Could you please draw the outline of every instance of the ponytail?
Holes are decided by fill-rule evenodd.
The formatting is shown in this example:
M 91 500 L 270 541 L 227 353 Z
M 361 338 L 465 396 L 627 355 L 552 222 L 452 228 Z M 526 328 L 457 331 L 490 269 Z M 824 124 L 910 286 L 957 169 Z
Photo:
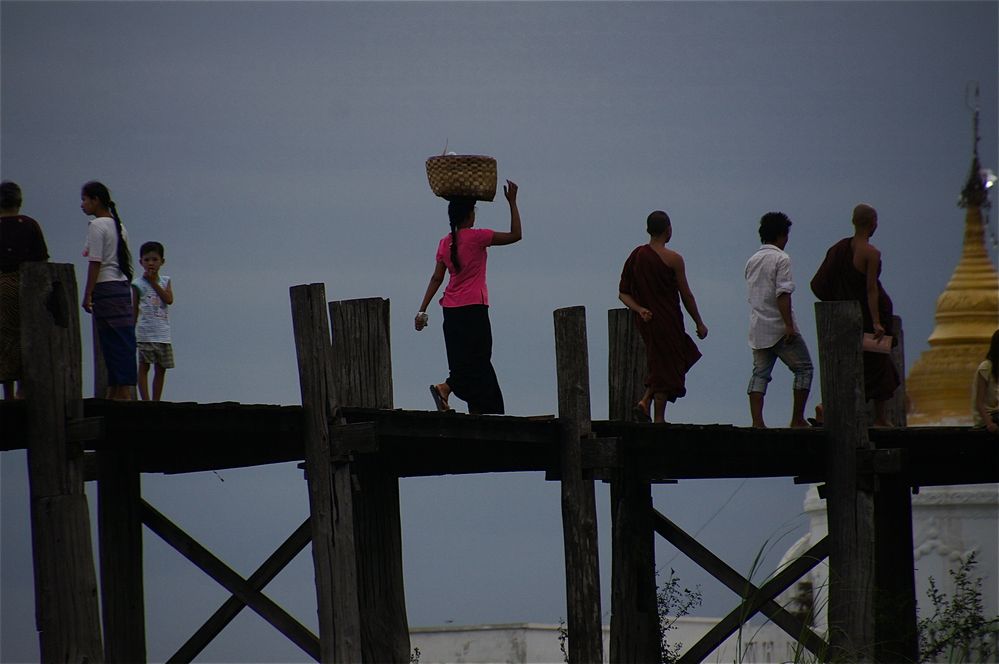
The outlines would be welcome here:
M 124 237 L 121 221 L 117 212 L 115 203 L 111 200 L 108 206 L 114 219 L 118 238 L 117 247 L 117 260 L 119 268 L 130 283 L 133 279 L 134 273 L 132 265 L 132 257 L 126 240 Z
M 450 255 L 452 264 L 456 273 L 460 272 L 461 268 L 458 256 L 458 234 L 457 232 L 459 225 L 465 222 L 474 210 L 475 200 L 471 198 L 455 198 L 449 202 L 448 211 L 451 232 L 451 246 Z
M 456 224 L 452 221 L 450 225 L 451 242 L 450 253 L 451 260 L 455 273 L 460 272 L 461 266 L 458 257 L 458 237 Z
M 117 261 L 119 269 L 130 283 L 134 275 L 131 254 L 124 236 L 122 224 L 114 202 L 111 198 L 109 190 L 103 183 L 96 181 L 91 181 L 84 184 L 82 188 L 82 195 L 96 199 L 109 210 L 114 220 L 117 234 Z

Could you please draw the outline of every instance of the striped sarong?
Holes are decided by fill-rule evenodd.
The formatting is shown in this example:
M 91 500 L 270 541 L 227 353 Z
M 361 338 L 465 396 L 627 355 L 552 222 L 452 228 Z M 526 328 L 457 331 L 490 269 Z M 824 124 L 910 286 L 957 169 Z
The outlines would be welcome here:
M 136 341 L 131 287 L 128 281 L 109 281 L 96 284 L 92 297 L 92 309 L 102 352 L 107 370 L 109 386 L 137 385 Z
M 0 273 L 0 381 L 6 382 L 21 378 L 20 310 L 19 291 L 19 275 L 17 271 Z

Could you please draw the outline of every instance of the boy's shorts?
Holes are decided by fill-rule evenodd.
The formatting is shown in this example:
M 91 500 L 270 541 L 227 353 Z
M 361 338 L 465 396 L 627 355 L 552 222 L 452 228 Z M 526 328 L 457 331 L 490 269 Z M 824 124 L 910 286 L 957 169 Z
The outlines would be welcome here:
M 159 342 L 138 342 L 137 345 L 139 362 L 158 366 L 165 369 L 175 368 L 172 344 Z

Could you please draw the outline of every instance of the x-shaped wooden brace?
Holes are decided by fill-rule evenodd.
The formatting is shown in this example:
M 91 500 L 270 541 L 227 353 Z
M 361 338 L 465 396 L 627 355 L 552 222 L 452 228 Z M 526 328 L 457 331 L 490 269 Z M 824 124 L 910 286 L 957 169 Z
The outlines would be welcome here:
M 167 662 L 189 662 L 247 605 L 314 659 L 319 660 L 319 640 L 315 635 L 260 591 L 271 580 L 311 541 L 311 531 L 308 519 L 246 580 L 154 508 L 143 500 L 141 504 L 141 517 L 144 524 L 233 595 L 213 615 Z
M 701 662 L 726 639 L 735 632 L 757 612 L 761 612 L 820 659 L 829 652 L 828 644 L 801 620 L 772 600 L 828 556 L 828 537 L 822 539 L 762 586 L 758 588 L 658 511 L 653 509 L 654 527 L 657 533 L 745 600 L 717 624 L 703 637 L 681 656 L 680 663 Z

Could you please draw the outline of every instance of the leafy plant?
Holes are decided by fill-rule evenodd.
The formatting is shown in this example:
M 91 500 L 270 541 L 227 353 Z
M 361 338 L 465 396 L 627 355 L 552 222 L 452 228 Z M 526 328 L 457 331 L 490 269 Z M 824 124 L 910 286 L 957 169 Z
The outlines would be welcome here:
M 936 661 L 943 655 L 946 661 L 955 663 L 994 661 L 999 633 L 999 616 L 985 619 L 982 600 L 981 579 L 973 574 L 977 563 L 976 555 L 973 551 L 957 568 L 949 571 L 954 587 L 953 595 L 949 598 L 939 590 L 934 579 L 930 576 L 928 594 L 934 612 L 927 618 L 919 620 L 918 627 L 921 661 Z
M 683 647 L 682 642 L 670 643 L 667 637 L 668 632 L 677 629 L 676 622 L 681 618 L 689 614 L 692 609 L 700 605 L 703 600 L 699 585 L 692 590 L 681 586 L 679 579 L 675 576 L 675 572 L 671 567 L 669 575 L 664 584 L 657 586 L 657 611 L 660 623 L 660 663 L 665 664 L 673 664 L 679 660 L 679 654 Z
M 689 614 L 691 610 L 701 604 L 702 596 L 699 585 L 692 590 L 682 586 L 671 567 L 669 576 L 664 584 L 656 586 L 657 612 L 660 624 L 660 664 L 674 664 L 679 661 L 679 654 L 683 647 L 682 642 L 668 643 L 667 632 L 677 629 L 676 622 L 681 618 Z M 565 621 L 560 619 L 557 629 L 560 647 L 565 663 L 569 662 L 567 646 L 568 640 L 568 631 Z

